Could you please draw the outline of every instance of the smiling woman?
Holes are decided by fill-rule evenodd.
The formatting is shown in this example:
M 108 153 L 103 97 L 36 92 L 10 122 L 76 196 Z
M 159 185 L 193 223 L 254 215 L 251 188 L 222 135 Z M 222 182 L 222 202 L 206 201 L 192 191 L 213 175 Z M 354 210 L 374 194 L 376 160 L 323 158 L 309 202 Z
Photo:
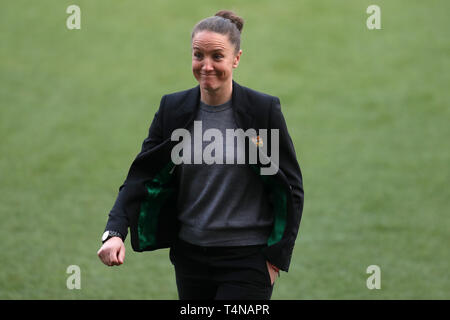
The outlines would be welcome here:
M 214 17 L 203 20 L 196 25 L 192 33 L 192 67 L 193 73 L 200 85 L 201 89 L 202 101 L 209 105 L 216 105 L 223 104 L 231 98 L 232 73 L 233 69 L 238 67 L 242 50 L 240 50 L 240 35 L 243 25 L 243 20 L 228 11 L 220 11 Z
M 233 79 L 233 69 L 238 67 L 241 55 L 240 42 L 243 20 L 230 11 L 219 11 L 215 16 L 206 18 L 195 25 L 191 35 L 192 57 L 192 73 L 200 85 L 191 89 L 164 95 L 140 152 L 133 163 L 111 211 L 98 257 L 108 266 L 124 263 L 125 253 L 124 240 L 130 227 L 132 248 L 136 251 L 148 251 L 170 247 L 170 260 L 175 268 L 176 282 L 180 299 L 270 299 L 278 270 L 288 271 L 303 209 L 303 194 L 302 177 L 292 142 L 287 129 L 278 98 L 237 84 Z M 249 155 L 246 143 L 235 143 L 234 138 L 218 143 L 219 138 L 231 131 L 260 132 L 270 129 L 271 135 L 247 134 L 249 139 L 262 150 L 263 155 L 253 162 L 253 157 L 237 160 L 240 154 Z M 173 151 L 177 151 L 177 142 L 170 138 L 180 129 L 187 135 L 201 138 L 189 140 L 179 156 L 191 159 L 201 159 L 208 149 L 215 163 L 196 161 L 192 163 L 177 162 L 171 156 Z M 262 173 L 267 165 L 277 169 L 267 175 Z M 208 135 L 214 138 L 215 148 L 211 151 Z M 270 156 L 263 150 L 270 150 Z

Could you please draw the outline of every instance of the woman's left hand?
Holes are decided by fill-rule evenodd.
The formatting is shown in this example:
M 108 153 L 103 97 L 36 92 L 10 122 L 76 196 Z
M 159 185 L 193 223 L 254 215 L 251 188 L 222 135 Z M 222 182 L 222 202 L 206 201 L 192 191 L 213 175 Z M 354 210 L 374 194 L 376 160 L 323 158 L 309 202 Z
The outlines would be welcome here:
M 270 275 L 271 281 L 271 285 L 273 285 L 277 276 L 278 276 L 279 272 L 278 270 L 278 272 L 272 268 L 271 264 L 267 261 L 266 260 L 266 264 Z

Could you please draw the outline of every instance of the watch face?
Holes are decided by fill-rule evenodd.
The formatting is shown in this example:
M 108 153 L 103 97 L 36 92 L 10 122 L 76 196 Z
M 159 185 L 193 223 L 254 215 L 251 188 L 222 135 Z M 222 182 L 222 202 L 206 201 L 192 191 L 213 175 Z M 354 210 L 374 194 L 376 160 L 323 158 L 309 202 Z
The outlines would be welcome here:
M 109 231 L 105 231 L 103 235 L 102 236 L 102 241 L 105 241 L 109 235 Z

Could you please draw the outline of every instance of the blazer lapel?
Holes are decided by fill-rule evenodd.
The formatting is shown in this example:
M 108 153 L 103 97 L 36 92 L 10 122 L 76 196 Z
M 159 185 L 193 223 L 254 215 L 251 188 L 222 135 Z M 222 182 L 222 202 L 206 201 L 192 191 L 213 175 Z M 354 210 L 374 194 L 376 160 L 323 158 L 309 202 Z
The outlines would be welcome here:
M 233 80 L 232 104 L 234 111 L 235 120 L 238 127 L 243 129 L 245 131 L 250 128 L 253 128 L 254 119 L 250 112 L 251 109 L 243 88 L 239 84 Z
M 188 128 L 189 124 L 193 122 L 197 113 L 200 100 L 200 87 L 198 84 L 197 86 L 189 90 L 187 96 L 184 100 L 182 104 L 174 116 L 175 120 L 173 123 L 172 129 L 170 131 L 170 135 L 173 130 L 180 128 Z

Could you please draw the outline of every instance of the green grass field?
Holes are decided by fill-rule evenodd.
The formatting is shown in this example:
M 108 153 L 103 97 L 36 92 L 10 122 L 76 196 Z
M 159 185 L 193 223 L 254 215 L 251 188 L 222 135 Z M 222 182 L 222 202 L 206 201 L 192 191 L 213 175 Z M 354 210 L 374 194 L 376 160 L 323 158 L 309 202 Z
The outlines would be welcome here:
M 305 207 L 290 272 L 281 274 L 274 289 L 273 299 L 450 299 L 450 209 L 449 87 L 450 81 L 449 1 L 418 1 L 357 0 L 339 1 L 229 1 L 226 7 L 222 1 L 170 1 L 42 0 L 38 1 L 8 0 L 2 2 L 0 13 L 0 205 L 2 262 L 0 266 L 0 299 L 177 299 L 174 272 L 166 249 L 148 253 L 135 253 L 126 239 L 127 253 L 124 266 L 110 268 L 104 266 L 96 255 L 108 214 L 131 163 L 139 150 L 162 95 L 196 86 L 196 81 L 191 72 L 190 33 L 195 23 L 221 9 L 234 10 L 245 19 L 242 41 L 243 55 L 233 77 L 238 83 L 279 97 L 303 172 L 305 192 Z M 366 9 L 371 3 L 381 6 L 382 30 L 368 30 Z M 366 267 L 377 264 L 381 269 L 381 290 L 369 290 L 366 286 Z M 81 7 L 81 30 L 68 30 L 66 7 L 75 3 Z M 81 269 L 81 290 L 67 290 L 68 265 L 78 265 Z

